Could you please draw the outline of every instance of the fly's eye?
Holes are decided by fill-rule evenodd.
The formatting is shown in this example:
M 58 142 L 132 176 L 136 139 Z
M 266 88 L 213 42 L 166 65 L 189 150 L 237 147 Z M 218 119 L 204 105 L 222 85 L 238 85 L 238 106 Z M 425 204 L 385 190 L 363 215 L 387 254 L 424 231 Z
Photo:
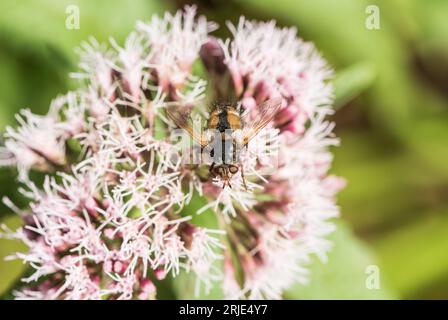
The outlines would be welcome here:
M 223 169 L 222 167 L 215 167 L 214 170 L 213 170 L 216 175 L 222 175 L 224 170 Z
M 230 173 L 235 174 L 238 172 L 238 167 L 236 166 L 229 166 L 229 169 Z

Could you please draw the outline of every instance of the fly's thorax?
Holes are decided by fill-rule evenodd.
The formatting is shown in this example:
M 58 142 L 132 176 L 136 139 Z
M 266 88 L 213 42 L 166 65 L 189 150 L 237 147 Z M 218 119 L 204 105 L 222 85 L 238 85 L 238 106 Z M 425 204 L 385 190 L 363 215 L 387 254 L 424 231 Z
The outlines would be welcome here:
M 241 116 L 239 112 L 232 106 L 228 105 L 218 105 L 210 114 L 208 125 L 208 129 L 215 129 L 221 132 L 228 130 L 234 130 L 242 128 Z
M 219 108 L 215 108 L 210 114 L 209 119 L 207 125 L 208 129 L 212 129 L 210 130 L 216 129 L 218 128 L 219 120 L 219 114 L 221 113 L 221 109 Z
M 233 107 L 229 107 L 227 110 L 227 122 L 229 123 L 230 127 L 230 129 L 234 130 L 241 129 L 242 126 L 241 121 L 241 116 L 239 112 L 234 108 Z

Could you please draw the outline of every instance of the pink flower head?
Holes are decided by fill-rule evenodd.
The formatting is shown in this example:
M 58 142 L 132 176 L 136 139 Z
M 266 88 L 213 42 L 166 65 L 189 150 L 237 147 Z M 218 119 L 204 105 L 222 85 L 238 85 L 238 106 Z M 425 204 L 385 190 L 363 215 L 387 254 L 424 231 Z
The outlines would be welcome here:
M 23 279 L 25 286 L 14 294 L 22 299 L 157 299 L 159 282 L 188 272 L 196 277 L 195 293 L 221 285 L 227 298 L 280 299 L 284 290 L 296 282 L 307 282 L 306 266 L 313 254 L 324 260 L 331 245 L 325 238 L 334 228 L 331 219 L 339 215 L 334 196 L 344 185 L 344 180 L 327 174 L 333 158 L 328 148 L 339 143 L 332 133 L 334 125 L 325 118 L 332 113 L 332 93 L 328 80 L 332 73 L 313 45 L 298 38 L 295 28 L 278 28 L 273 21 L 264 23 L 248 21 L 242 18 L 236 26 L 228 24 L 233 38 L 221 40 L 209 35 L 218 25 L 196 15 L 196 7 L 187 7 L 173 15 L 155 16 L 148 23 L 139 22 L 122 47 L 112 40 L 110 46 L 100 44 L 93 40 L 82 46 L 80 70 L 72 76 L 86 80 L 86 86 L 55 99 L 47 115 L 39 116 L 25 110 L 17 117 L 19 128 L 7 128 L 4 147 L 0 148 L 0 164 L 17 166 L 23 185 L 22 193 L 29 199 L 29 207 L 20 213 L 24 218 L 24 226 L 16 231 L 5 230 L 2 236 L 23 240 L 29 251 L 12 255 L 31 265 L 35 272 Z M 267 100 L 277 99 L 279 108 L 267 125 L 251 139 L 238 156 L 238 171 L 228 179 L 228 187 L 223 188 L 222 177 L 209 172 L 211 161 L 206 156 L 200 164 L 185 163 L 184 144 L 174 139 L 178 128 L 167 114 L 170 109 L 187 107 L 191 112 L 192 126 L 201 120 L 211 99 L 224 97 L 235 101 L 236 108 L 243 114 L 244 128 L 231 132 L 231 138 L 240 141 L 251 123 L 261 117 L 260 105 Z M 34 182 L 28 173 L 34 170 L 44 171 L 47 175 L 43 183 Z M 197 215 L 205 215 L 207 223 L 197 223 Z M 15 210 L 19 210 L 9 200 L 5 202 Z M 212 136 L 208 130 L 204 135 L 208 139 Z

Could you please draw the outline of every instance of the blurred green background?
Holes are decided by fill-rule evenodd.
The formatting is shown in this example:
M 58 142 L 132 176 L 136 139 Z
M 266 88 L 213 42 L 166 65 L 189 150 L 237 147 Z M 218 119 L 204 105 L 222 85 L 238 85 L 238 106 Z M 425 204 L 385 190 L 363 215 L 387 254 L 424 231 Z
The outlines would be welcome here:
M 46 113 L 51 99 L 78 85 L 67 77 L 76 67 L 78 59 L 73 49 L 90 35 L 104 42 L 112 35 L 120 44 L 139 19 L 148 20 L 152 14 L 168 10 L 173 11 L 187 3 L 196 3 L 200 12 L 223 27 L 225 20 L 236 22 L 240 15 L 259 20 L 277 19 L 279 26 L 297 26 L 300 36 L 314 43 L 335 70 L 337 135 L 342 139 L 341 147 L 334 149 L 335 161 L 333 172 L 347 179 L 348 185 L 338 198 L 342 213 L 337 230 L 332 236 L 334 247 L 326 264 L 317 261 L 311 266 L 311 285 L 293 287 L 285 294 L 286 298 L 387 299 L 448 298 L 448 1 L 444 0 L 230 0 L 174 1 L 140 0 L 77 0 L 1 0 L 0 5 L 0 130 L 15 123 L 14 114 L 21 108 L 27 107 L 38 113 Z M 0 261 L 0 293 L 4 298 L 25 268 L 20 263 Z M 14 180 L 16 171 L 2 168 L 0 172 L 0 195 L 10 197 L 19 204 L 23 203 Z M 70 4 L 78 5 L 81 15 L 79 31 L 65 29 L 66 7 Z M 365 284 L 367 277 L 366 268 L 372 264 L 380 266 L 381 289 L 369 290 Z M 368 30 L 365 26 L 367 5 L 377 5 L 380 11 L 380 30 Z M 19 243 L 0 240 L 0 258 L 23 248 Z M 0 209 L 0 220 L 11 226 L 20 225 L 18 218 L 2 205 Z M 179 284 L 178 298 L 186 297 L 189 293 Z M 229 35 L 222 27 L 221 35 Z

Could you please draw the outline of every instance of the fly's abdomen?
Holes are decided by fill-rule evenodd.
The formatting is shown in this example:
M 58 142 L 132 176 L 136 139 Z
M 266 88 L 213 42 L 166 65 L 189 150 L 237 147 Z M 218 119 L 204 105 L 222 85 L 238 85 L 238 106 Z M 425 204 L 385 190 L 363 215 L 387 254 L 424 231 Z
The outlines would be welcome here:
M 213 143 L 213 147 L 210 152 L 210 155 L 213 160 L 213 162 L 220 164 L 231 164 L 235 162 L 235 153 L 233 141 L 230 139 L 215 139 Z
M 238 129 L 241 129 L 241 118 L 239 113 L 234 107 L 227 105 L 223 106 L 220 106 L 211 113 L 208 124 L 210 129 L 214 130 L 214 136 L 213 147 L 209 154 L 215 163 L 227 164 L 231 164 L 235 162 L 235 144 L 233 140 L 233 132 Z

